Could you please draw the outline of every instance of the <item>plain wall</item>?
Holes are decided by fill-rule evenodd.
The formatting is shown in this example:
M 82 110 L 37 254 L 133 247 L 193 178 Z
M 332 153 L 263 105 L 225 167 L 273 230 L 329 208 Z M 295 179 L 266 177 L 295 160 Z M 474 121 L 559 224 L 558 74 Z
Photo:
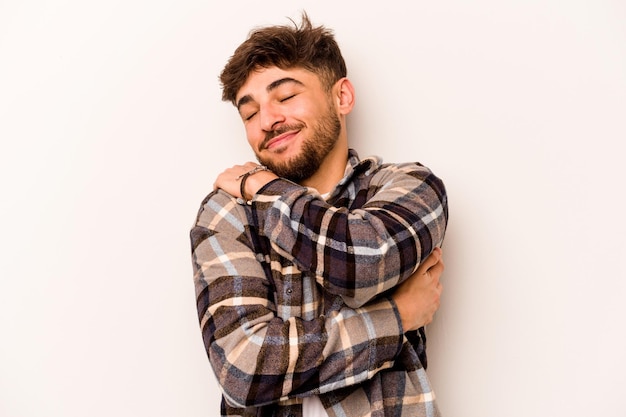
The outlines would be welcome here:
M 0 234 L 0 417 L 218 416 L 219 391 L 204 351 L 195 309 L 188 234 L 200 203 L 222 168 L 251 159 L 237 113 L 221 100 L 217 77 L 225 61 L 254 25 L 286 24 L 306 8 L 313 22 L 334 28 L 357 92 L 357 105 L 349 120 L 350 143 L 363 155 L 378 154 L 388 161 L 417 160 L 432 168 L 448 185 L 451 218 L 444 248 L 446 266 L 442 306 L 429 330 L 430 376 L 446 417 L 483 417 L 624 416 L 623 393 L 626 386 L 626 299 L 623 141 L 626 137 L 626 7 L 623 1 L 389 1 L 371 4 L 330 1 L 239 2 L 116 0 L 105 2 L 26 0 L 0 3 Z

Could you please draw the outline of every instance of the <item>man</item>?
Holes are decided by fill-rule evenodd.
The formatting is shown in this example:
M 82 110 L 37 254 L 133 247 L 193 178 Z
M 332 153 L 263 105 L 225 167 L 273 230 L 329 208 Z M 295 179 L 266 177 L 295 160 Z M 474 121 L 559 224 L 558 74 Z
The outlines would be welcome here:
M 270 26 L 256 30 L 238 47 L 221 74 L 224 100 L 234 103 L 243 121 L 247 139 L 261 165 L 251 162 L 228 168 L 217 177 L 213 191 L 203 202 L 191 234 L 197 306 L 206 350 L 223 393 L 221 411 L 224 416 L 435 416 L 439 414 L 424 368 L 425 351 L 423 326 L 430 322 L 439 305 L 443 264 L 440 248 L 447 222 L 447 200 L 444 185 L 428 168 L 416 163 L 384 164 L 376 157 L 361 160 L 348 145 L 346 118 L 354 106 L 354 88 L 346 76 L 346 66 L 331 31 L 323 27 L 313 27 L 305 13 L 300 26 Z

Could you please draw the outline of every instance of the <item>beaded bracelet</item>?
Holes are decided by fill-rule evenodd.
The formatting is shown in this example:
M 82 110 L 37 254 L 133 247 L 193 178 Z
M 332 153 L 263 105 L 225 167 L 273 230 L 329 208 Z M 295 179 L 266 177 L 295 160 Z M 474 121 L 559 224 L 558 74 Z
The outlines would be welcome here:
M 236 178 L 237 180 L 241 180 L 240 187 L 240 191 L 241 197 L 237 198 L 237 203 L 243 205 L 251 205 L 252 203 L 251 198 L 250 200 L 246 199 L 245 194 L 245 182 L 249 176 L 262 171 L 270 171 L 267 167 L 263 165 L 258 165 L 251 170 L 241 175 Z

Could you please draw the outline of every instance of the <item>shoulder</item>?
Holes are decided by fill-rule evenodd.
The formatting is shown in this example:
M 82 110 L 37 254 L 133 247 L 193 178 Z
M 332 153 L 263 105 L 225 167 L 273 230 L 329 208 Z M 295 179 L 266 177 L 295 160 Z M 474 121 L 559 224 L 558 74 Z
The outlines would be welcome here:
M 438 179 L 430 168 L 419 162 L 402 162 L 398 163 L 380 163 L 376 165 L 372 164 L 371 168 L 368 170 L 373 176 L 375 180 L 385 182 L 395 179 L 411 179 L 423 181 L 429 178 Z
M 382 158 L 376 155 L 371 155 L 360 160 L 356 151 L 350 149 L 350 164 L 355 172 L 363 176 L 369 176 L 373 175 L 384 176 L 398 176 L 409 175 L 421 177 L 431 175 L 434 173 L 426 166 L 419 162 L 409 161 L 411 162 L 383 162 Z

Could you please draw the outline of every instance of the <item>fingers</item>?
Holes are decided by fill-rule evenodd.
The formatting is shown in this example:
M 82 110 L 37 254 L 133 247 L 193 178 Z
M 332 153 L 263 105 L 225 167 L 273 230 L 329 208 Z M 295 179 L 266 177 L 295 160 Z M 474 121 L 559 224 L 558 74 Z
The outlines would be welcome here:
M 219 174 L 213 184 L 213 190 L 222 189 L 233 195 L 237 195 L 239 188 L 239 184 L 241 180 L 241 175 L 242 175 L 259 165 L 253 162 L 249 161 L 241 165 L 235 165 L 226 169 Z
M 443 272 L 445 268 L 445 264 L 441 258 L 437 263 L 429 268 L 427 272 L 434 276 L 439 277 Z
M 423 274 L 427 273 L 429 269 L 433 267 L 441 261 L 442 257 L 442 252 L 440 248 L 436 247 L 433 251 L 429 256 L 425 258 L 419 266 L 416 272 L 418 274 Z

